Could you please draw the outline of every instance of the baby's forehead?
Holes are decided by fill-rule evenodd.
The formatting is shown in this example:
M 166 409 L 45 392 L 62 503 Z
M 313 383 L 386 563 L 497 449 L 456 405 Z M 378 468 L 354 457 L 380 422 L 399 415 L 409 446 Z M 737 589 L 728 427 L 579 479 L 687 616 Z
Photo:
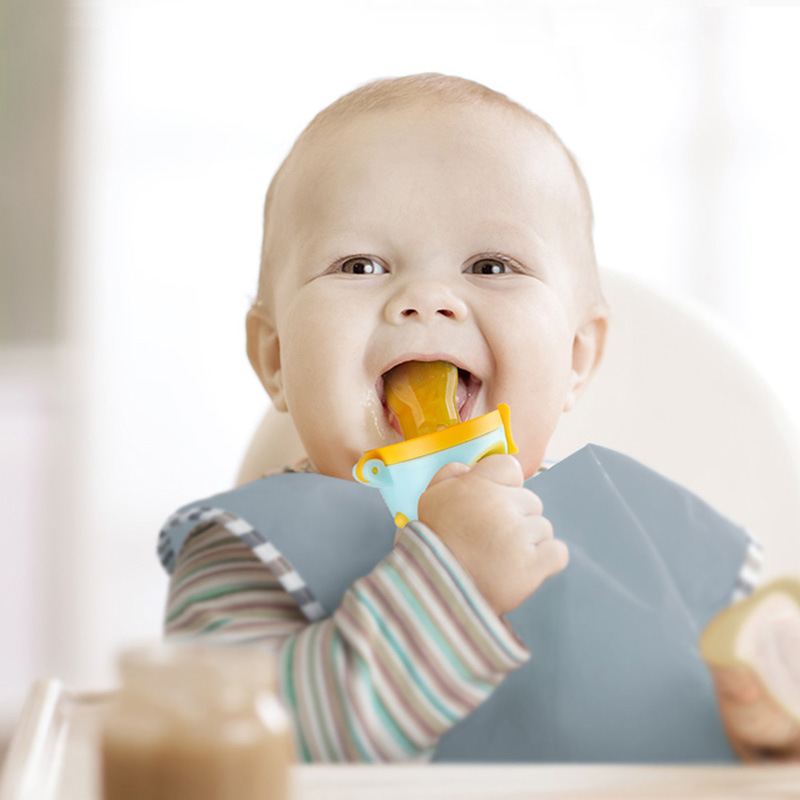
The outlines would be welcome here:
M 512 129 L 517 133 L 516 140 L 526 139 L 541 150 L 543 157 L 551 158 L 554 152 L 564 152 L 565 148 L 550 127 L 540 118 L 522 108 L 484 101 L 471 103 L 455 102 L 433 103 L 426 97 L 416 102 L 380 106 L 376 108 L 338 113 L 305 130 L 298 139 L 289 161 L 296 152 L 306 156 L 321 152 L 330 156 L 332 150 L 348 147 L 354 133 L 370 128 L 379 135 L 390 136 L 394 129 L 402 131 L 411 129 L 419 136 L 414 140 L 420 143 L 429 138 L 445 135 L 452 139 L 467 142 L 474 138 L 476 129 L 494 127 L 500 133 L 507 133 Z M 504 137 L 500 134 L 496 139 L 501 142 Z
M 402 159 L 413 165 L 427 158 L 438 158 L 444 152 L 448 160 L 474 172 L 482 164 L 490 172 L 492 163 L 496 163 L 499 172 L 524 172 L 515 165 L 536 165 L 536 183 L 547 183 L 556 194 L 575 196 L 580 190 L 570 154 L 549 126 L 539 118 L 523 109 L 490 102 L 470 103 L 433 103 L 420 101 L 337 114 L 303 132 L 275 180 L 272 194 L 287 193 L 296 197 L 305 195 L 324 182 L 348 177 L 348 171 L 362 174 L 365 169 L 384 170 Z

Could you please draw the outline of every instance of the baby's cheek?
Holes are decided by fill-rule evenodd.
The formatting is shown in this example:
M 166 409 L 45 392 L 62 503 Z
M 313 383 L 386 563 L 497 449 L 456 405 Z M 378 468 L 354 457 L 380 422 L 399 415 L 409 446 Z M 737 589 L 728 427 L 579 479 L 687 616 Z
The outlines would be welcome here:
M 376 392 L 368 388 L 363 395 L 362 410 L 362 423 L 366 444 L 364 449 L 372 449 L 396 442 L 399 438 L 388 423 L 386 412 Z
M 512 434 L 519 451 L 515 456 L 521 465 L 526 479 L 535 474 L 546 457 L 548 444 L 557 427 L 561 414 L 552 403 L 548 404 L 538 403 L 532 398 L 527 405 L 521 402 L 516 403 L 519 410 L 515 415 L 513 407 L 511 409 L 511 424 Z
M 526 480 L 536 474 L 543 462 L 545 457 L 544 449 L 540 448 L 530 448 L 523 452 L 522 450 L 514 456 L 519 460 L 522 467 L 523 473 Z
M 352 469 L 365 450 L 385 444 L 378 427 L 377 412 L 372 401 L 367 408 L 363 391 L 340 392 L 335 382 L 326 384 L 325 397 L 317 397 L 315 403 L 302 406 L 305 413 L 301 419 L 294 418 L 309 456 L 318 470 L 324 474 L 346 480 L 353 480 Z

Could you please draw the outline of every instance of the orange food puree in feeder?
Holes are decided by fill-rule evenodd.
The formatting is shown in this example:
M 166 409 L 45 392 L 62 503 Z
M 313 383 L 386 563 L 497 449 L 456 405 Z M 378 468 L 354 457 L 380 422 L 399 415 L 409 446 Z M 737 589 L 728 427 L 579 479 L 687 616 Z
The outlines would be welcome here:
M 435 432 L 460 422 L 456 402 L 456 393 L 458 385 L 458 370 L 455 365 L 442 361 L 425 362 L 413 361 L 400 364 L 388 372 L 384 378 L 385 399 L 389 408 L 397 417 L 403 436 L 407 439 Z

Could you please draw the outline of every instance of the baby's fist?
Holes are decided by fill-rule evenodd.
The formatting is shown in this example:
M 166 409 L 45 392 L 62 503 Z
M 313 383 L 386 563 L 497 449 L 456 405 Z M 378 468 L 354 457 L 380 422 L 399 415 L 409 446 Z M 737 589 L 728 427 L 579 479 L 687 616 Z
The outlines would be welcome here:
M 767 760 L 800 762 L 800 723 L 775 701 L 756 674 L 745 664 L 725 666 L 709 665 L 714 683 L 723 725 L 730 742 L 739 757 L 746 762 L 761 762 Z
M 568 561 L 568 552 L 565 544 L 553 538 L 552 524 L 542 515 L 542 504 L 538 496 L 524 486 L 524 477 L 519 463 L 510 455 L 491 455 L 471 467 L 456 463 L 446 465 L 434 477 L 419 501 L 419 519 L 434 531 L 448 546 L 471 575 L 479 589 L 497 613 L 501 614 L 516 608 L 550 576 L 564 569 Z

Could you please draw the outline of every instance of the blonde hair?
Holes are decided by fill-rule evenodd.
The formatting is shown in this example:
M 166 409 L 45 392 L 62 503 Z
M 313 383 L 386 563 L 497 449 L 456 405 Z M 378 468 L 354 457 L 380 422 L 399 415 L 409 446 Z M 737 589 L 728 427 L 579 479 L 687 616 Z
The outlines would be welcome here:
M 584 287 L 593 301 L 602 303 L 593 242 L 593 210 L 587 183 L 575 157 L 548 123 L 539 116 L 507 96 L 472 80 L 435 73 L 423 73 L 403 77 L 379 79 L 368 83 L 342 96 L 317 114 L 298 137 L 289 153 L 275 173 L 267 191 L 264 208 L 264 236 L 262 242 L 258 297 L 262 297 L 269 266 L 268 238 L 268 222 L 281 175 L 301 145 L 328 131 L 342 121 L 375 111 L 423 105 L 448 104 L 470 106 L 490 105 L 511 111 L 544 131 L 565 155 L 572 169 L 581 199 L 582 218 L 580 225 L 587 249 L 588 269 L 584 271 L 588 286 Z

